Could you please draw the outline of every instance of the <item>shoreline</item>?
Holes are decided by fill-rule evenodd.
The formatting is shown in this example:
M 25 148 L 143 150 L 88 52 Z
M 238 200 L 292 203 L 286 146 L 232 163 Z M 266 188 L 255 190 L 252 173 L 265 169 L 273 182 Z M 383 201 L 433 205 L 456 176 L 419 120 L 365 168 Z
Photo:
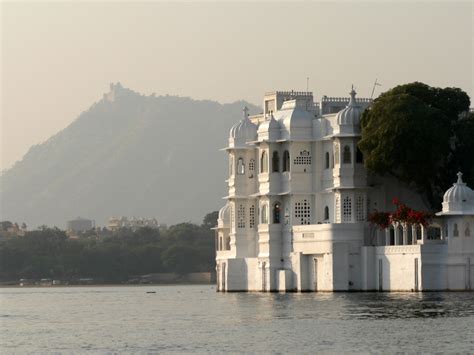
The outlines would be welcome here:
M 132 286 L 136 287 L 136 286 L 140 287 L 155 286 L 189 286 L 204 285 L 215 286 L 215 283 L 151 283 L 149 284 L 91 284 L 77 285 L 73 284 L 69 285 L 26 285 L 22 286 L 18 285 L 0 285 L 0 289 L 5 288 L 62 288 L 73 287 L 71 288 L 80 287 L 123 287 Z

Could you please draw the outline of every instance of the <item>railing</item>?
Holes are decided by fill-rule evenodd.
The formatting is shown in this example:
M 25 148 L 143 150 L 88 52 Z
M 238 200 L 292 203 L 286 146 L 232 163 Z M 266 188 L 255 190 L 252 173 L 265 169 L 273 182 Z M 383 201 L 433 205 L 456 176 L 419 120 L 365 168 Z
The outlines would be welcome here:
M 349 102 L 350 98 L 346 97 L 333 97 L 323 96 L 321 100 L 323 102 L 339 102 L 337 103 L 344 102 Z M 356 102 L 365 103 L 369 103 L 373 101 L 371 98 L 356 98 L 355 100 Z

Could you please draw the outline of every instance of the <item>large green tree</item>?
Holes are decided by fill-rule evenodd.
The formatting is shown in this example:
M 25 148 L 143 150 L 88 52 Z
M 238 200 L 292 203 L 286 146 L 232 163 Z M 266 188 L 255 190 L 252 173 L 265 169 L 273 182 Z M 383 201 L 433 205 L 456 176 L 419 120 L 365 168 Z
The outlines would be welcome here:
M 474 140 L 472 135 L 474 131 L 474 117 L 468 114 L 470 102 L 469 95 L 457 88 L 435 88 L 419 82 L 415 82 L 396 87 L 380 95 L 368 109 L 364 111 L 361 121 L 362 135 L 359 146 L 364 155 L 365 164 L 369 171 L 379 174 L 392 174 L 421 192 L 434 209 L 438 208 L 443 193 L 453 181 L 458 170 L 462 171 L 467 182 L 474 185 Z

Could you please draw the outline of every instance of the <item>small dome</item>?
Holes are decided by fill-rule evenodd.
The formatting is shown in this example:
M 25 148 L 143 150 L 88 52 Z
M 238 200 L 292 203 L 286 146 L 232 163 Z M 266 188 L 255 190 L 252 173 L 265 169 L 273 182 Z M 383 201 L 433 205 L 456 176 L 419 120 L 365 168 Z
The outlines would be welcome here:
M 342 110 L 337 113 L 337 123 L 340 125 L 347 125 L 358 126 L 360 123 L 360 119 L 362 111 L 359 105 L 357 105 L 355 97 L 356 93 L 352 87 L 350 94 L 350 99 L 348 105 Z
M 221 208 L 218 214 L 218 227 L 222 228 L 229 227 L 230 225 L 230 206 L 228 203 L 223 207 Z
M 252 123 L 248 117 L 248 108 L 244 106 L 243 113 L 243 118 L 231 128 L 229 136 L 229 147 L 247 147 L 246 143 L 251 141 L 255 141 L 257 137 L 257 126 L 253 123 Z
M 460 172 L 457 174 L 458 178 L 457 182 L 453 184 L 453 186 L 446 191 L 443 197 L 442 210 L 441 214 L 456 214 L 460 215 L 467 214 L 474 214 L 474 191 L 467 186 L 462 180 L 462 173 Z
M 462 180 L 462 175 L 464 175 L 460 172 L 457 174 L 458 178 L 457 182 L 453 184 L 453 186 L 446 191 L 443 198 L 443 202 L 454 202 L 458 203 L 467 202 L 474 202 L 474 191 L 467 186 Z

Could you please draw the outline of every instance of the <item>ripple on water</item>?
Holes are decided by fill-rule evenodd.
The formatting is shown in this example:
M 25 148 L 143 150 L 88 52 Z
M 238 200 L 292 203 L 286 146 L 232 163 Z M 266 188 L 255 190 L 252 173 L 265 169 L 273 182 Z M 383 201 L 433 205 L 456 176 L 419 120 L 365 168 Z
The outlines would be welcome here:
M 0 347 L 21 352 L 193 352 L 313 352 L 317 351 L 356 352 L 408 351 L 413 352 L 471 352 L 474 345 L 474 340 L 466 335 L 466 329 L 472 329 L 474 322 L 474 293 L 290 293 L 286 294 L 232 293 L 216 293 L 215 288 L 207 286 L 153 286 L 147 287 L 125 287 L 92 287 L 27 289 L 0 289 L 2 313 L 0 317 Z M 150 295 L 146 291 L 157 292 Z

